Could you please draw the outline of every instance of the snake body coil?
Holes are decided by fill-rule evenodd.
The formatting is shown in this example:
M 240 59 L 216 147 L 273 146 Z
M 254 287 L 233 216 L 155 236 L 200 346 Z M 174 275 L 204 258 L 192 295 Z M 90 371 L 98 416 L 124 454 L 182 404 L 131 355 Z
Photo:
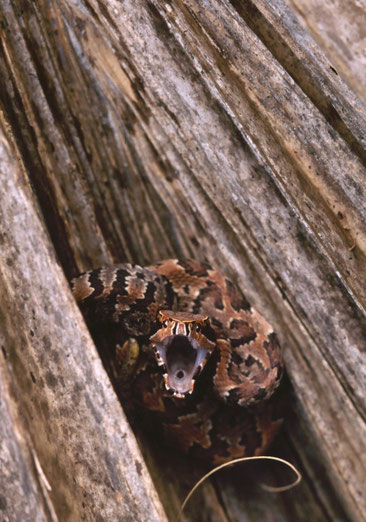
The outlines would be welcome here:
M 113 347 L 113 370 L 127 409 L 138 407 L 145 424 L 160 430 L 168 441 L 186 452 L 215 464 L 220 464 L 237 457 L 261 454 L 266 450 L 277 432 L 281 423 L 276 406 L 276 396 L 270 397 L 279 384 L 283 370 L 281 355 L 276 337 L 268 323 L 247 301 L 234 284 L 221 273 L 205 263 L 169 259 L 145 268 L 126 264 L 90 271 L 72 280 L 73 292 L 98 343 Z

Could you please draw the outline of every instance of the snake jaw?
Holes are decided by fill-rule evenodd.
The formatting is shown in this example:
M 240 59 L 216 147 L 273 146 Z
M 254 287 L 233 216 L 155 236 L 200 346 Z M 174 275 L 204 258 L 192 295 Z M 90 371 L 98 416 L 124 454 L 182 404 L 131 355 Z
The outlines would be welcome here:
M 168 391 L 173 391 L 173 396 L 179 398 L 185 398 L 187 395 L 192 394 L 194 387 L 194 381 L 192 378 L 191 382 L 191 386 L 189 390 L 187 392 L 181 393 L 178 391 L 171 388 L 169 380 L 169 376 L 166 372 L 163 376 L 164 378 L 165 386 Z
M 202 369 L 215 347 L 215 342 L 207 337 L 206 334 L 212 338 L 212 330 L 209 325 L 208 318 L 202 315 L 182 312 L 160 311 L 158 318 L 161 323 L 161 328 L 150 338 L 158 365 L 166 367 L 164 378 L 166 390 L 172 390 L 174 397 L 183 398 L 194 391 L 195 379 Z
M 207 350 L 199 346 L 195 340 L 183 335 L 172 335 L 164 338 L 160 343 L 155 342 L 155 347 L 160 358 L 161 364 L 165 365 L 166 371 L 164 377 L 166 389 L 173 391 L 176 397 L 182 398 L 193 391 L 195 382 L 195 378 L 199 369 L 202 368 L 207 356 Z

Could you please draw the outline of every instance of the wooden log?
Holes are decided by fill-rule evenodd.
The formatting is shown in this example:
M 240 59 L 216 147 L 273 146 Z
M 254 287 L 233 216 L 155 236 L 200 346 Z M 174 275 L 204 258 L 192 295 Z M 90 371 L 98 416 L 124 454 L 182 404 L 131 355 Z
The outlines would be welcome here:
M 0 474 L 1 483 L 0 506 L 1 519 L 7 521 L 16 519 L 46 521 L 48 512 L 46 501 L 48 493 L 47 483 L 37 482 L 37 477 L 32 473 L 34 464 L 27 442 L 27 434 L 22 430 L 22 426 L 14 399 L 14 392 L 11 388 L 11 384 L 5 363 L 7 354 L 5 347 L 4 339 L 1 338 L 3 354 L 0 360 L 0 413 L 1 417 L 0 430 Z M 42 485 L 44 489 L 45 497 L 42 496 Z
M 307 30 L 319 44 L 323 52 L 332 62 L 336 73 L 338 72 L 351 85 L 353 90 L 364 100 L 366 99 L 366 84 L 363 72 L 366 57 L 364 28 L 366 21 L 366 13 L 364 4 L 355 0 L 345 3 L 340 0 L 333 2 L 328 1 L 319 3 L 313 0 L 307 0 L 303 2 L 292 0 L 292 7 L 301 15 L 302 21 Z
M 274 324 L 283 345 L 289 376 L 294 390 L 289 423 L 276 451 L 295 460 L 306 474 L 302 489 L 277 499 L 252 494 L 243 505 L 227 477 L 216 482 L 221 501 L 214 500 L 212 485 L 207 486 L 200 498 L 217 513 L 217 520 L 237 520 L 246 512 L 249 520 L 275 512 L 281 520 L 363 519 L 366 508 L 362 485 L 365 481 L 365 269 L 365 101 L 345 82 L 338 61 L 336 66 L 325 56 L 322 41 L 314 39 L 306 19 L 300 19 L 291 2 L 235 1 L 111 1 L 40 2 L 26 8 L 18 1 L 1 0 L 3 34 L 0 79 L 4 115 L 10 126 L 62 266 L 69 277 L 81 270 L 113 262 L 130 261 L 143 264 L 174 255 L 208 259 L 237 280 L 254 305 Z M 168 466 L 164 452 L 154 459 L 147 451 L 146 457 L 169 517 L 176 512 L 182 492 L 194 478 L 187 467 Z M 189 516 L 190 520 L 202 513 L 199 502 Z
M 0 226 L 1 248 L 0 257 L 1 321 L 0 325 L 2 350 L 1 363 L 1 496 L 0 505 L 1 521 L 63 520 L 166 520 L 164 513 L 136 443 L 69 289 L 67 282 L 59 266 L 35 205 L 29 185 L 1 126 L 0 151 Z

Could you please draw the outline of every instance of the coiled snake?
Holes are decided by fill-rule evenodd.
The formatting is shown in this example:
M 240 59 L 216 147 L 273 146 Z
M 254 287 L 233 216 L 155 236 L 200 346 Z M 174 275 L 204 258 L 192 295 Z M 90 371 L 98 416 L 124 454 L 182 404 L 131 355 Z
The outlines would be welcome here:
M 183 261 L 170 259 L 144 268 L 127 264 L 87 272 L 72 280 L 73 292 L 91 330 L 97 338 L 97 344 L 112 346 L 112 369 L 127 412 L 138 409 L 138 418 L 149 428 L 153 427 L 165 436 L 167 441 L 191 455 L 199 457 L 214 464 L 219 464 L 240 456 L 258 455 L 265 451 L 278 431 L 281 421 L 276 408 L 276 395 L 269 400 L 281 380 L 283 368 L 280 350 L 276 337 L 268 323 L 246 300 L 235 285 L 219 271 L 213 269 L 209 264 L 188 260 Z

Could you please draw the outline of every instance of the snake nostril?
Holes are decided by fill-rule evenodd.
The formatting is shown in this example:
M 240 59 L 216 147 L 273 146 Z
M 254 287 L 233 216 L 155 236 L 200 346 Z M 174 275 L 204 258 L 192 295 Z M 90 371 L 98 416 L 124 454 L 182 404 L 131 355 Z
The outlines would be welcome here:
M 179 379 L 182 379 L 184 376 L 184 372 L 181 370 L 180 370 L 176 373 L 176 377 Z

